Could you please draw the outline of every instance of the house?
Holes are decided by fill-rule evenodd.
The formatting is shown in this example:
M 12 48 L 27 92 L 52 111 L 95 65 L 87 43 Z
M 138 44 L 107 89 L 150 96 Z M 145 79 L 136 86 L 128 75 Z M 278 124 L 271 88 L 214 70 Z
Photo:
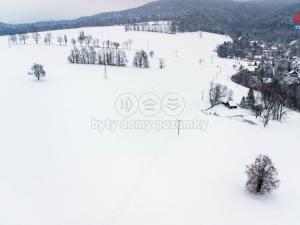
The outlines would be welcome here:
M 237 109 L 238 107 L 236 103 L 232 101 L 226 101 L 228 102 L 223 102 L 222 104 L 229 109 Z
M 263 78 L 263 83 L 266 84 L 272 84 L 273 80 L 272 78 Z
M 294 70 L 291 71 L 287 74 L 291 77 L 297 77 L 300 75 Z

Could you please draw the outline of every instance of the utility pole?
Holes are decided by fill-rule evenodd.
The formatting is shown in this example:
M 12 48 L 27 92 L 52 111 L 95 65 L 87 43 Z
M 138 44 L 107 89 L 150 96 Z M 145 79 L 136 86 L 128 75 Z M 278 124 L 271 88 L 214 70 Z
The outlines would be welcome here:
M 104 79 L 108 79 L 107 72 L 107 66 L 105 62 L 104 67 Z
M 8 38 L 8 47 L 11 48 L 11 45 L 9 37 Z
M 178 125 L 178 135 L 180 135 L 180 122 L 182 121 L 178 120 L 177 119 Z

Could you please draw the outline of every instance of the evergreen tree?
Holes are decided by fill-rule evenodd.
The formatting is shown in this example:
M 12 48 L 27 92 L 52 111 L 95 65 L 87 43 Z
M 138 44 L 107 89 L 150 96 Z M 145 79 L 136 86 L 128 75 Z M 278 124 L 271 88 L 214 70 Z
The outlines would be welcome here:
M 253 109 L 254 105 L 255 107 L 256 102 L 254 94 L 254 90 L 252 89 L 250 89 L 248 93 L 248 95 L 246 99 L 247 107 L 251 109 Z
M 246 99 L 247 98 L 243 97 L 240 103 L 240 107 L 245 108 L 247 108 L 247 104 Z

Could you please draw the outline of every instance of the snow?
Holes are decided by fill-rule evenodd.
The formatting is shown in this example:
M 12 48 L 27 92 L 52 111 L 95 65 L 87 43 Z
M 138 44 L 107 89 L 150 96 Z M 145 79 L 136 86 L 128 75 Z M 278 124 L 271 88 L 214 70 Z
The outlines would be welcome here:
M 233 107 L 237 107 L 237 105 L 234 101 L 230 101 L 228 102 L 229 106 Z
M 133 51 L 129 52 L 130 62 L 127 68 L 108 67 L 108 79 L 104 79 L 104 67 L 96 65 L 73 65 L 66 62 L 71 47 L 36 45 L 31 42 L 25 46 L 8 46 L 6 37 L 0 37 L 0 105 L 0 150 L 0 223 L 12 225 L 82 225 L 86 224 L 175 225 L 187 224 L 224 225 L 266 225 L 299 224 L 300 182 L 298 178 L 300 170 L 298 144 L 300 128 L 300 115 L 292 111 L 283 123 L 272 122 L 266 129 L 257 120 L 254 126 L 234 118 L 241 114 L 254 121 L 254 116 L 242 109 L 232 110 L 219 106 L 215 109 L 220 116 L 207 115 L 201 111 L 209 107 L 207 91 L 212 80 L 226 85 L 234 91 L 234 101 L 238 103 L 248 90 L 230 81 L 235 60 L 219 59 L 214 51 L 217 45 L 228 39 L 224 36 L 206 33 L 200 39 L 198 33 L 187 33 L 174 35 L 138 32 L 124 32 L 123 27 L 85 28 L 85 32 L 95 37 L 122 42 L 129 39 L 134 40 L 133 49 L 148 49 L 148 44 L 155 53 L 150 69 L 136 69 L 131 66 Z M 185 100 L 185 111 L 181 116 L 171 117 L 161 112 L 151 118 L 138 113 L 134 114 L 128 120 L 164 121 L 169 120 L 199 120 L 207 122 L 207 130 L 192 129 L 182 130 L 177 136 L 177 129 L 156 130 L 118 129 L 99 132 L 91 128 L 91 118 L 102 120 L 125 120 L 115 111 L 115 99 L 124 92 L 140 97 L 146 93 L 153 93 L 162 98 L 168 93 L 179 93 Z M 266 196 L 252 196 L 245 191 L 245 165 L 251 163 L 258 154 L 269 154 L 278 168 L 281 185 L 279 190 Z M 33 62 L 44 64 L 47 74 L 46 78 L 38 81 L 27 75 Z M 78 36 L 79 29 L 60 31 L 53 31 L 54 36 L 67 34 L 69 38 Z M 158 58 L 165 58 L 167 67 L 161 71 L 158 67 Z M 205 59 L 200 65 L 199 59 Z

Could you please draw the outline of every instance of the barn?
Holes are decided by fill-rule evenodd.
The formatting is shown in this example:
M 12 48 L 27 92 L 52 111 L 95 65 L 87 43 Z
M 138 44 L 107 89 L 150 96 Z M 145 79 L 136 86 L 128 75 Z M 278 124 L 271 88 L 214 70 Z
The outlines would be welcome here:
M 230 109 L 237 109 L 238 108 L 237 104 L 233 101 L 226 101 L 228 102 L 223 102 L 223 105 L 226 105 L 224 106 Z

